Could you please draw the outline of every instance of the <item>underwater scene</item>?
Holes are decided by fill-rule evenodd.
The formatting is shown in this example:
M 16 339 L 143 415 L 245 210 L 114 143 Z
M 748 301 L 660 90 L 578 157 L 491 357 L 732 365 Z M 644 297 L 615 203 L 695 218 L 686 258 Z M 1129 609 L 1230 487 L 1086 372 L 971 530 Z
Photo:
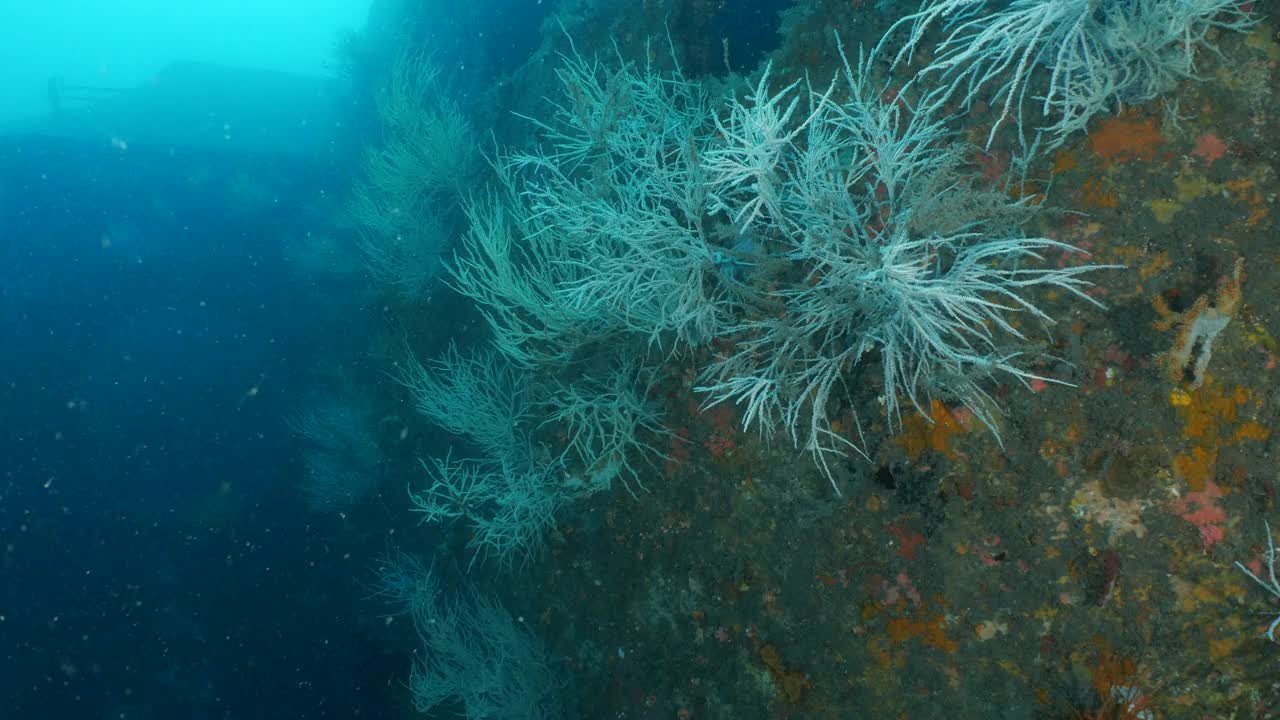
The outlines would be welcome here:
M 471 720 L 1280 719 L 1280 204 L 1280 5 L 1240 0 L 198 0 L 9 0 L 0 13 L 0 471 L 0 719 L 467 718 Z

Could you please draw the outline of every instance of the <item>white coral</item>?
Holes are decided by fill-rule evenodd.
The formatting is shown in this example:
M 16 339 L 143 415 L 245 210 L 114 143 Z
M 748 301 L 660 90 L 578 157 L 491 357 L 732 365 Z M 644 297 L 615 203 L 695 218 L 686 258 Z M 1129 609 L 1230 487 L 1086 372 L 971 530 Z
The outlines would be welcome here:
M 1277 577 L 1275 566 L 1277 558 L 1277 553 L 1272 534 L 1268 524 L 1264 522 L 1264 526 L 1267 540 L 1267 549 L 1264 555 L 1267 569 L 1266 579 L 1261 578 L 1241 562 L 1236 561 L 1235 566 L 1276 599 L 1280 600 L 1280 581 Z M 1264 634 L 1269 640 L 1276 641 L 1275 633 L 1280 627 L 1280 614 L 1278 614 L 1268 627 Z
M 1023 147 L 1038 147 L 1043 136 L 1055 147 L 1073 132 L 1083 129 L 1094 114 L 1123 104 L 1145 102 L 1170 89 L 1175 81 L 1196 76 L 1195 54 L 1198 48 L 1216 50 L 1208 38 L 1210 29 L 1247 30 L 1258 20 L 1244 0 L 1019 0 L 998 4 L 985 0 L 926 0 L 921 9 L 899 20 L 879 43 L 882 49 L 898 28 L 908 27 L 907 39 L 894 58 L 895 63 L 909 61 L 932 27 L 941 26 L 944 34 L 922 75 L 939 81 L 928 101 L 939 106 L 954 99 L 968 107 L 985 98 L 999 104 L 999 114 L 986 140 L 989 147 L 1002 124 L 1013 118 Z M 1039 103 L 1039 112 L 1046 124 L 1036 129 L 1034 140 L 1029 144 L 1023 117 L 1029 94 Z M 1042 67 L 1046 76 L 1041 84 L 1035 79 Z

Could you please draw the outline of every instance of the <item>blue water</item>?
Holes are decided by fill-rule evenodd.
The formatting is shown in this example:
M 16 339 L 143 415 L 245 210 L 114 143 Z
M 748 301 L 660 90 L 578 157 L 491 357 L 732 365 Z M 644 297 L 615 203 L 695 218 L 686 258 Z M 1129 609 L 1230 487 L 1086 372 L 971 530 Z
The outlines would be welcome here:
M 289 265 L 288 242 L 335 231 L 330 211 L 349 188 L 363 143 L 376 134 L 368 122 L 368 88 L 359 88 L 349 106 L 325 84 L 293 78 L 297 67 L 254 69 L 254 57 L 239 52 L 224 69 L 213 56 L 124 57 L 134 31 L 139 48 L 156 28 L 138 24 L 147 3 L 129 3 L 129 25 L 100 28 L 113 44 L 83 57 L 65 47 L 59 32 L 92 34 L 92 23 L 111 23 L 109 13 L 77 25 L 75 9 L 23 7 L 22 38 L 0 8 L 0 41 L 32 64 L 27 75 L 10 74 L 14 99 L 0 115 L 0 718 L 389 718 L 409 715 L 404 685 L 417 641 L 407 624 L 392 626 L 368 597 L 371 567 L 399 530 L 413 530 L 402 481 L 386 482 L 360 503 L 339 513 L 312 513 L 297 490 L 303 466 L 289 420 L 308 391 L 334 381 L 316 373 L 319 359 L 387 395 L 394 390 L 384 359 L 371 357 L 369 347 L 406 332 L 360 273 L 308 275 Z M 410 33 L 471 89 L 500 83 L 532 56 L 543 38 L 538 29 L 557 3 L 488 1 L 424 7 Z M 740 16 L 725 2 L 709 15 L 693 5 L 671 15 L 674 30 L 730 36 L 735 66 L 748 67 L 776 45 L 776 15 L 785 3 L 762 3 Z M 476 319 L 447 304 L 413 331 L 445 337 Z M 721 57 L 713 53 L 689 62 L 720 73 Z M 331 58 L 342 31 L 336 25 L 320 55 Z M 41 96 L 48 81 L 57 112 L 48 113 Z M 291 43 L 287 24 L 274 30 L 282 48 Z M 296 1 L 293 14 L 305 18 L 315 6 Z M 237 44 L 231 36 L 210 39 L 210 46 Z
M 215 181 L 193 187 L 187 175 L 199 166 L 216 181 L 250 169 L 242 158 L 146 147 L 145 141 L 125 152 L 84 142 L 31 135 L 0 140 L 0 186 L 4 187 L 0 244 L 4 254 L 0 415 L 3 419 L 0 521 L 4 539 L 0 593 L 0 701 L 7 717 L 268 717 L 279 707 L 290 716 L 387 715 L 376 700 L 400 664 L 370 644 L 358 621 L 361 589 L 351 581 L 362 569 L 344 557 L 341 523 L 306 514 L 288 478 L 297 475 L 294 447 L 283 418 L 314 353 L 344 353 L 301 308 L 302 289 L 288 282 L 275 238 L 299 228 L 295 209 L 334 178 L 311 175 L 306 164 L 274 160 L 270 172 L 283 182 L 278 203 L 236 216 Z

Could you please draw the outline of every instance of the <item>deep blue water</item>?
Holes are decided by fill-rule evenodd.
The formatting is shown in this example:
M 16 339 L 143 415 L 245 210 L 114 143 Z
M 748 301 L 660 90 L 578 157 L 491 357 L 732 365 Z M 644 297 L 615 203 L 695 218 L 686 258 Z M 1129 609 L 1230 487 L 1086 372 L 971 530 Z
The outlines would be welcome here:
M 278 239 L 309 221 L 298 209 L 334 179 L 280 157 L 248 168 L 241 159 L 138 145 L 125 152 L 88 143 L 30 136 L 0 141 L 0 248 L 4 254 L 0 283 L 0 458 L 0 527 L 4 542 L 0 568 L 0 700 L 4 717 L 380 717 L 388 715 L 386 685 L 404 674 L 404 659 L 385 655 L 362 624 L 364 561 L 345 556 L 344 543 L 354 543 L 341 523 L 305 512 L 292 485 L 298 469 L 285 417 L 313 356 L 349 352 L 327 339 L 337 327 L 356 348 L 362 330 L 304 300 L 315 289 L 292 286 L 281 260 Z M 249 209 L 220 189 L 223 181 L 245 172 L 272 177 L 278 196 L 266 206 Z M 197 167 L 206 181 L 190 182 Z
M 303 279 L 286 266 L 283 240 L 327 229 L 317 207 L 348 188 L 352 155 L 338 150 L 313 157 L 226 152 L 154 141 L 45 134 L 37 131 L 0 137 L 0 718 L 380 718 L 406 715 L 404 683 L 415 639 L 407 628 L 387 627 L 368 599 L 365 584 L 372 558 L 388 544 L 388 528 L 409 527 L 401 482 L 347 515 L 309 513 L 297 493 L 298 447 L 286 421 L 313 380 L 317 359 L 380 378 L 384 370 L 365 355 L 384 312 L 364 303 L 362 279 Z M 476 85 L 515 69 L 538 46 L 538 27 L 555 3 L 490 2 L 445 17 L 422 37 L 443 61 L 471 71 Z M 734 62 L 745 67 L 776 44 L 776 15 L 785 2 L 711 3 L 709 14 L 673 18 L 689 29 L 733 38 Z M 719 56 L 690 60 L 719 71 Z

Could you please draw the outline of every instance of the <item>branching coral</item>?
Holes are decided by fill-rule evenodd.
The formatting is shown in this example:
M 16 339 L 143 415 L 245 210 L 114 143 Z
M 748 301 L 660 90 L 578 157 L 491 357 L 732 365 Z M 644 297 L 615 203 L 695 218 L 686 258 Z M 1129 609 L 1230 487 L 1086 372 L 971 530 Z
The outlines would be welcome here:
M 350 508 L 376 485 L 380 476 L 383 455 L 375 436 L 370 407 L 360 397 L 332 394 L 312 395 L 289 424 L 303 443 L 303 478 L 299 486 L 309 506 L 316 511 L 342 511 Z
M 564 486 L 562 466 L 558 463 L 538 463 L 518 458 L 508 458 L 454 461 L 451 457 L 421 461 L 430 481 L 425 489 L 409 492 L 412 510 L 423 515 L 423 522 L 443 523 L 459 518 L 468 522 L 473 533 L 469 543 L 473 550 L 473 562 L 483 555 L 509 567 L 517 557 L 525 557 L 539 547 L 543 533 L 553 526 L 556 512 L 571 496 Z
M 1049 380 L 1025 368 L 1022 351 L 1006 342 L 1026 339 L 1011 320 L 1018 313 L 1046 322 L 1052 319 L 1024 296 L 1037 287 L 1059 288 L 1093 303 L 1083 292 L 1091 266 L 1042 267 L 1045 253 L 1075 253 L 1075 248 L 1055 240 L 1025 236 L 1016 229 L 1027 208 L 1019 201 L 974 202 L 982 193 L 961 180 L 939 186 L 938 177 L 954 178 L 960 157 L 942 124 L 898 99 L 887 103 L 867 80 L 867 63 L 845 64 L 848 98 L 838 103 L 814 93 L 808 143 L 778 182 L 779 206 L 786 209 L 789 222 L 776 222 L 771 230 L 804 280 L 778 291 L 782 312 L 746 317 L 732 329 L 739 339 L 735 353 L 723 355 L 705 374 L 703 386 L 712 404 L 729 400 L 745 403 L 744 422 L 786 431 L 795 443 L 813 453 L 822 464 L 826 454 L 852 442 L 830 430 L 831 394 L 873 353 L 878 355 L 890 420 L 897 420 L 899 397 L 923 412 L 922 398 L 943 389 L 994 429 L 993 406 L 979 381 L 999 372 L 1022 381 Z M 957 223 L 952 209 L 988 208 Z
M 553 149 L 502 156 L 504 215 L 520 219 L 504 226 L 474 212 L 473 238 L 455 263 L 455 284 L 484 305 L 503 351 L 518 362 L 564 366 L 598 354 L 605 339 L 681 349 L 719 339 L 719 356 L 701 376 L 708 403 L 742 402 L 744 424 L 787 435 L 825 464 L 826 453 L 857 443 L 832 431 L 829 413 L 848 376 L 878 358 L 888 413 L 896 423 L 900 398 L 919 409 L 934 392 L 959 400 L 994 428 L 992 403 L 980 383 L 993 374 L 1052 381 L 1028 369 L 1016 316 L 1047 322 L 1051 318 L 1027 297 L 1035 289 L 1056 288 L 1086 300 L 1088 265 L 1045 266 L 1046 255 L 1077 252 L 1063 242 L 1025 235 L 1019 228 L 1031 211 L 1028 204 L 976 188 L 962 169 L 967 148 L 955 142 L 931 105 L 913 106 L 905 93 L 889 94 L 869 82 L 869 61 L 844 62 L 843 82 L 817 88 L 796 82 L 772 93 L 767 68 L 744 99 L 728 99 L 719 113 L 701 88 L 677 72 L 664 76 L 647 66 L 608 72 L 573 56 L 561 76 L 566 95 L 552 121 L 541 126 Z
M 1273 537 L 1268 524 L 1264 522 L 1264 527 L 1267 539 L 1267 549 L 1264 554 L 1264 559 L 1267 571 L 1265 577 L 1260 577 L 1241 562 L 1236 561 L 1235 566 L 1266 591 L 1275 598 L 1280 599 L 1280 581 L 1277 577 L 1275 567 L 1277 555 Z M 1280 627 L 1280 614 L 1271 622 L 1264 634 L 1269 640 L 1276 641 L 1275 633 Z
M 989 147 L 1001 125 L 1013 117 L 1024 148 L 1037 147 L 1043 134 L 1051 147 L 1061 144 L 1068 135 L 1084 128 L 1091 117 L 1107 109 L 1150 100 L 1171 88 L 1177 80 L 1195 77 L 1197 48 L 1215 49 L 1208 39 L 1209 29 L 1245 30 L 1258 21 L 1244 0 L 1015 0 L 1007 4 L 986 0 L 926 0 L 920 10 L 898 21 L 879 45 L 883 48 L 898 28 L 907 27 L 907 38 L 894 58 L 895 63 L 909 60 L 933 27 L 941 26 L 944 34 L 922 76 L 939 81 L 928 102 L 940 105 L 954 99 L 969 107 L 989 97 L 1001 111 L 987 138 Z M 1030 92 L 1046 123 L 1037 130 L 1033 142 L 1028 143 L 1024 125 L 1024 109 Z M 1035 77 L 1042 70 L 1047 76 L 1042 84 Z
M 638 482 L 639 475 L 632 461 L 662 455 L 645 437 L 662 435 L 658 410 L 643 397 L 649 374 L 628 359 L 618 359 L 606 375 L 577 374 L 572 380 L 548 376 L 535 383 L 529 373 L 512 367 L 503 356 L 485 350 L 464 355 L 451 345 L 441 357 L 425 365 L 410 354 L 397 378 L 412 394 L 417 410 L 434 425 L 468 440 L 476 453 L 473 459 L 454 460 L 452 455 L 420 461 L 427 474 L 427 486 L 409 491 L 412 508 L 425 522 L 442 523 L 463 519 L 473 531 L 470 543 L 476 557 L 487 555 L 506 565 L 538 548 L 543 533 L 553 525 L 557 511 L 571 500 L 610 488 L 614 478 Z M 542 426 L 559 426 L 567 445 L 557 457 L 534 445 L 532 418 L 543 417 Z
M 651 464 L 664 454 L 647 439 L 667 435 L 667 431 L 661 426 L 659 410 L 644 397 L 645 388 L 652 383 L 651 373 L 627 359 L 620 359 L 603 379 L 590 375 L 571 381 L 556 384 L 551 394 L 543 403 L 547 416 L 544 425 L 555 424 L 562 428 L 567 444 L 561 459 L 573 462 L 582 471 L 578 483 L 585 493 L 607 488 L 615 477 L 621 477 L 624 483 L 643 486 L 634 459 L 639 458 Z
M 595 343 L 610 335 L 611 327 L 588 310 L 576 308 L 561 290 L 583 279 L 584 275 L 570 250 L 561 245 L 552 225 L 527 210 L 516 193 L 514 182 L 508 178 L 505 188 L 509 193 L 470 199 L 464 207 L 470 226 L 449 269 L 451 287 L 477 303 L 492 330 L 494 346 L 510 361 L 524 368 L 568 364 L 583 346 Z
M 442 523 L 462 518 L 472 527 L 473 560 L 484 554 L 506 564 L 538 547 L 543 532 L 553 524 L 556 511 L 563 503 L 581 491 L 567 486 L 562 462 L 536 459 L 526 424 L 531 416 L 529 378 L 492 352 L 478 352 L 465 357 L 451 345 L 442 357 L 425 366 L 410 355 L 398 379 L 413 394 L 418 411 L 437 426 L 469 440 L 478 453 L 475 459 L 455 460 L 450 456 L 420 461 L 429 478 L 425 489 L 408 491 L 413 511 L 421 513 L 424 522 Z
M 409 588 L 408 605 L 422 648 L 413 666 L 408 685 L 416 711 L 427 714 L 445 702 L 455 701 L 469 720 L 548 720 L 561 717 L 559 700 L 560 678 L 544 645 L 492 598 L 470 587 L 457 592 L 447 592 L 430 569 L 417 562 L 405 563 L 400 559 L 397 581 Z
M 365 152 L 362 178 L 356 182 L 345 211 L 346 221 L 356 235 L 356 246 L 364 257 L 366 268 L 375 279 L 407 298 L 422 293 L 441 268 L 441 257 L 449 237 L 446 218 L 451 200 L 477 176 L 479 155 L 472 127 L 441 81 L 439 68 L 424 53 L 405 50 L 391 67 L 385 87 L 376 95 L 378 116 L 382 127 L 382 138 Z
M 492 458 L 522 458 L 526 454 L 519 438 L 524 435 L 521 426 L 529 421 L 528 388 L 529 378 L 491 352 L 477 352 L 464 357 L 451 343 L 443 356 L 425 365 L 410 353 L 396 379 L 411 392 L 417 411 L 436 425 L 454 434 L 468 438 L 484 456 Z

